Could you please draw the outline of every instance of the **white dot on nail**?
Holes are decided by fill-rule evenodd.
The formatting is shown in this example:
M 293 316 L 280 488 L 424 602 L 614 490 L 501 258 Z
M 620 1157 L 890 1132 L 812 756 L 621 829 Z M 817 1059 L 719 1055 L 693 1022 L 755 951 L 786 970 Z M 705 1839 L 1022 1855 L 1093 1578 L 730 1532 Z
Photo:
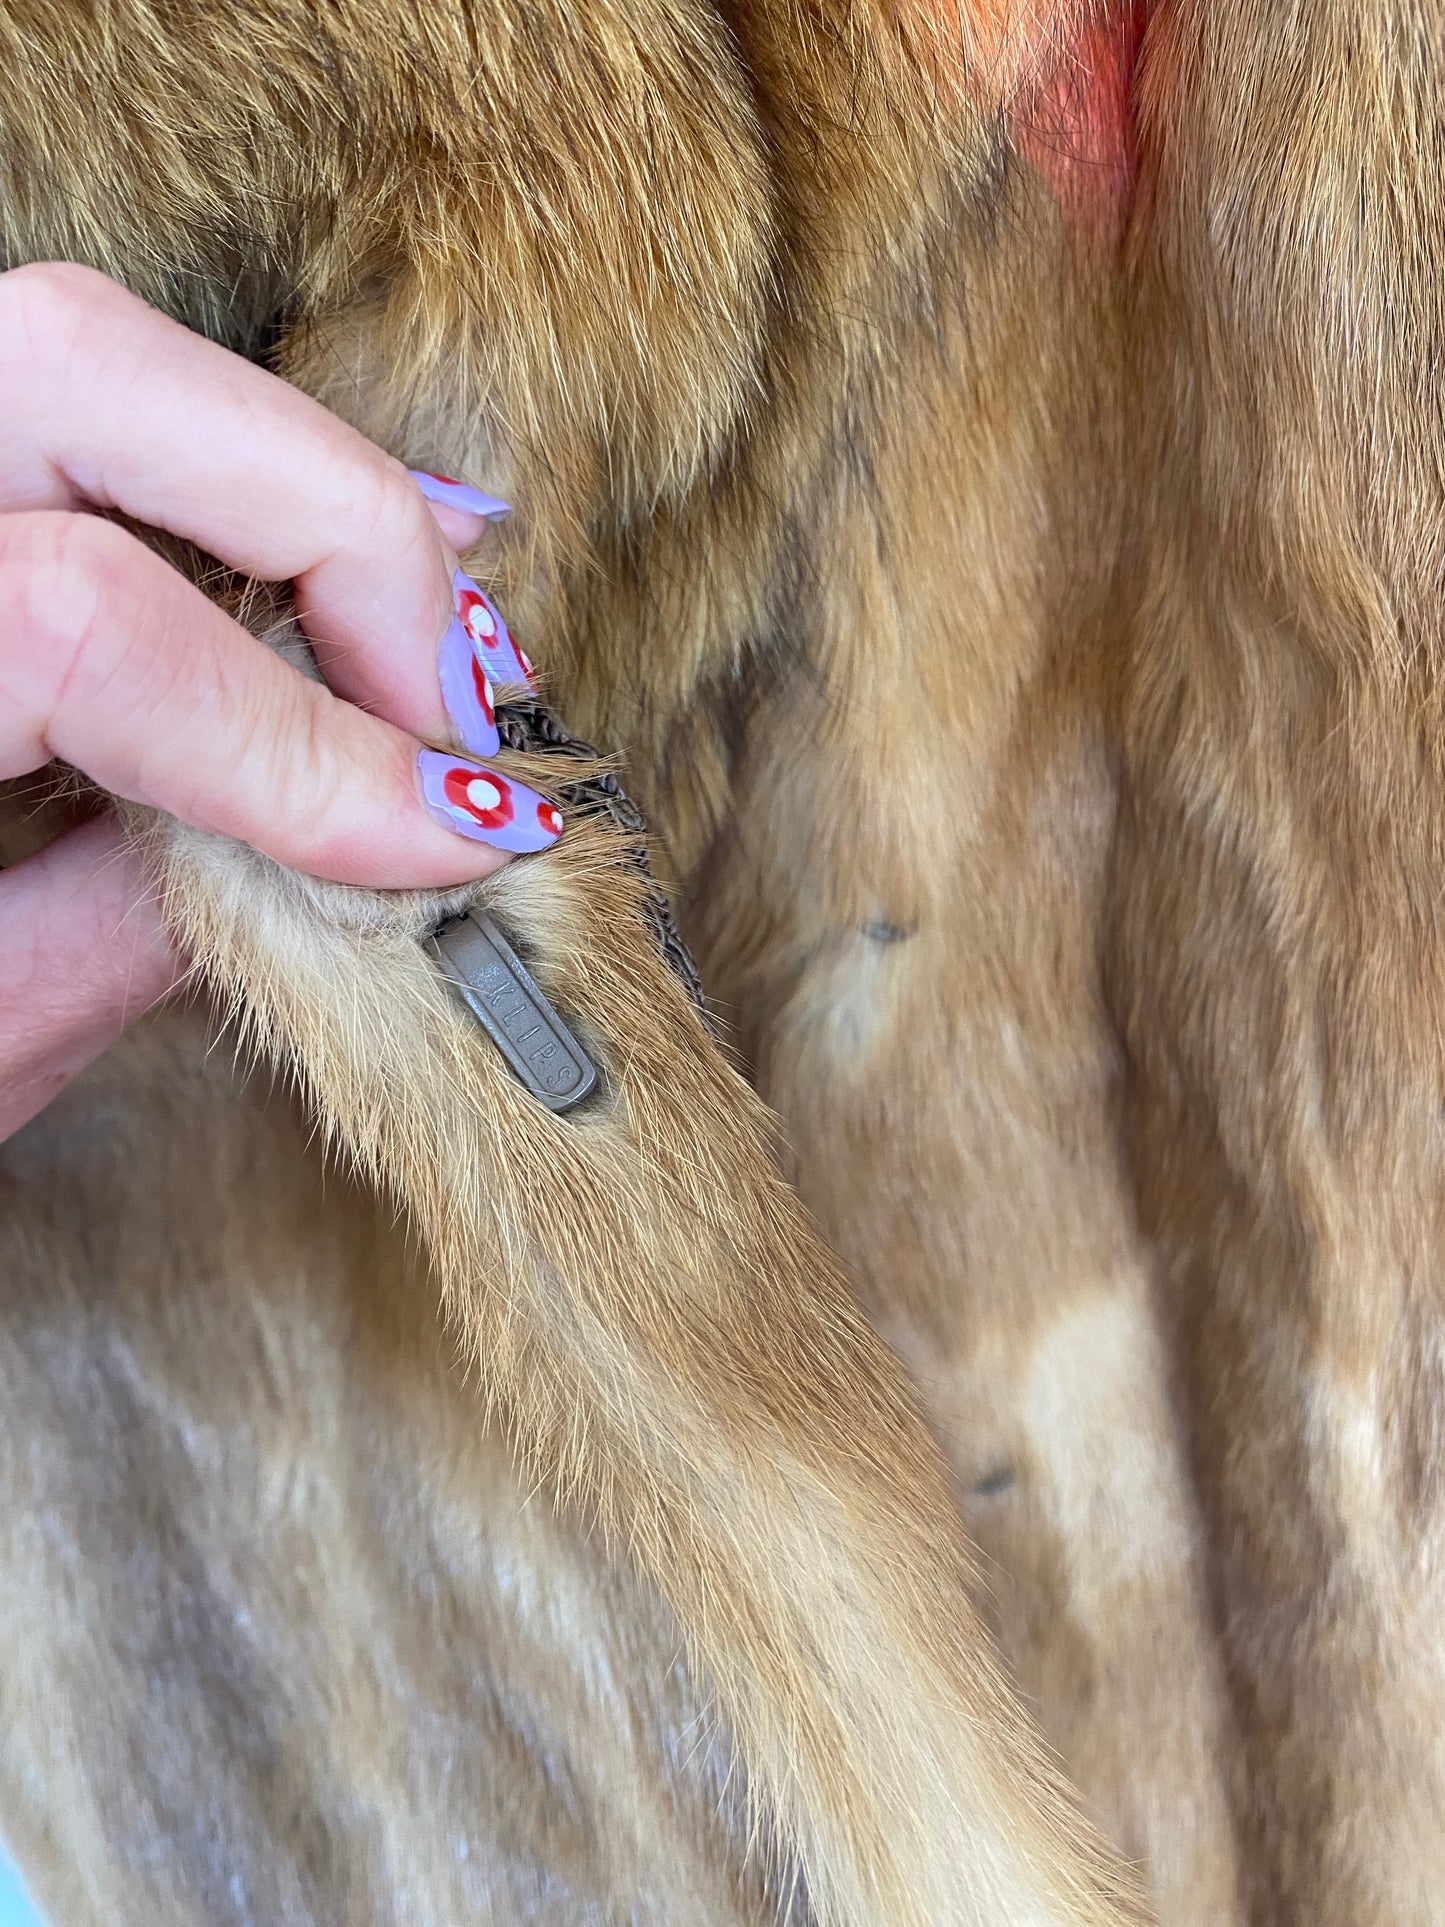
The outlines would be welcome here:
M 495 810 L 501 799 L 500 789 L 488 779 L 480 776 L 471 780 L 466 787 L 466 797 L 471 806 L 481 812 Z

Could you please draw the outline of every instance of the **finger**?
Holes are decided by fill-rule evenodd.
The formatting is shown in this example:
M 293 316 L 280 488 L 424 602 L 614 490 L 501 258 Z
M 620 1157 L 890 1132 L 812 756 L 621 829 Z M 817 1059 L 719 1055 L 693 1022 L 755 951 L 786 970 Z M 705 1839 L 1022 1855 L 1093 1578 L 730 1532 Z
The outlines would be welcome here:
M 499 498 L 491 496 L 456 478 L 427 470 L 410 470 L 410 475 L 425 499 L 440 513 L 463 515 L 470 521 L 481 523 L 502 518 L 510 513 L 510 506 Z
M 423 470 L 409 470 L 411 477 L 425 500 L 447 543 L 455 553 L 462 553 L 477 541 L 488 522 L 499 519 L 510 513 L 508 504 L 454 478 Z
M 486 526 L 485 518 L 463 513 L 434 502 L 428 502 L 428 508 L 440 531 L 448 549 L 457 554 L 463 553 L 477 542 Z
M 118 1036 L 126 1024 L 162 999 L 179 980 L 184 966 L 164 928 L 136 857 L 124 848 L 115 818 L 106 815 L 87 824 L 0 875 L 0 1139 L 19 1128 Z
M 445 886 L 480 877 L 499 867 L 504 851 L 545 847 L 561 829 L 553 807 L 524 786 L 494 776 L 502 801 L 485 810 L 441 811 L 422 780 L 426 757 L 415 739 L 301 676 L 148 549 L 114 524 L 83 514 L 30 513 L 0 517 L 0 776 L 23 773 L 57 757 L 83 770 L 112 793 L 158 805 L 189 822 L 239 838 L 282 862 L 345 882 L 384 887 Z M 516 840 L 523 820 L 536 831 L 530 844 Z
M 422 735 L 448 735 L 437 672 L 437 648 L 452 615 L 452 557 L 417 485 L 399 464 L 301 392 L 156 312 L 102 275 L 70 265 L 45 264 L 0 274 L 0 510 L 106 506 L 187 538 L 243 573 L 296 584 L 297 606 L 323 673 L 337 692 Z

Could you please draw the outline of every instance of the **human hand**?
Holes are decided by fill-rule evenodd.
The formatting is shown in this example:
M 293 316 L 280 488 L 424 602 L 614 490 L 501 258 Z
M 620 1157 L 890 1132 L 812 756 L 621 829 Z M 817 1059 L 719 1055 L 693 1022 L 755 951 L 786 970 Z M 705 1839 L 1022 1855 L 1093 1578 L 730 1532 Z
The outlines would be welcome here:
M 114 793 L 243 840 L 281 862 L 339 881 L 376 887 L 445 887 L 485 876 L 516 852 L 547 847 L 562 827 L 547 800 L 475 762 L 497 748 L 490 689 L 529 671 L 490 604 L 456 569 L 454 553 L 477 537 L 489 503 L 463 487 L 416 480 L 362 436 L 287 384 L 170 321 L 93 270 L 48 264 L 0 273 L 0 779 L 29 773 L 59 758 Z M 112 817 L 101 817 L 0 875 L 0 1138 L 17 1128 L 141 1012 L 172 989 L 183 967 Z M 243 574 L 290 583 L 325 684 L 303 678 L 145 545 L 91 509 L 112 509 L 191 541 Z M 423 746 L 458 741 L 466 757 Z

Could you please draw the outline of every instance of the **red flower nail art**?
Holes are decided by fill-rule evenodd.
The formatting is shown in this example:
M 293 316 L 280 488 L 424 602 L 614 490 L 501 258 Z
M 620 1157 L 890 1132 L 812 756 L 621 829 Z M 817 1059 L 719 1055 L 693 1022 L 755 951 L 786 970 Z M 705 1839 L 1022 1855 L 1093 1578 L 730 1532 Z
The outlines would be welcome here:
M 471 673 L 474 691 L 479 706 L 487 722 L 494 723 L 495 719 L 494 699 L 492 686 L 483 671 L 480 663 L 474 656 L 471 663 Z
M 496 830 L 511 822 L 514 815 L 511 787 L 506 779 L 494 773 L 483 773 L 460 765 L 448 770 L 443 780 L 443 788 L 447 801 L 453 808 L 469 817 L 483 829 Z
M 503 620 L 491 602 L 463 571 L 457 570 L 453 578 L 455 616 L 460 632 L 482 659 L 486 673 L 494 686 L 519 681 L 534 682 L 534 671 L 514 642 Z
M 417 766 L 422 802 L 435 821 L 456 834 L 486 842 L 514 854 L 530 854 L 550 847 L 563 831 L 563 816 L 556 806 L 525 784 L 502 776 L 497 771 L 425 746 L 418 751 Z
M 494 647 L 497 639 L 497 625 L 485 600 L 479 592 L 472 589 L 463 589 L 458 592 L 456 602 L 457 615 L 475 645 L 482 648 Z

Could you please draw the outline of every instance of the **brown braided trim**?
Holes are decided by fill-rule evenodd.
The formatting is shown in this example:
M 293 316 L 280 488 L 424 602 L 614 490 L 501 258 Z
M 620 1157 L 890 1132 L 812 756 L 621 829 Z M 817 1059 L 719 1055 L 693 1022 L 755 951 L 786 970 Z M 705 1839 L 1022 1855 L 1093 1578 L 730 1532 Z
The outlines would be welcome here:
M 668 899 L 653 876 L 647 846 L 647 823 L 643 811 L 623 790 L 615 774 L 605 771 L 559 786 L 558 799 L 570 815 L 604 815 L 630 846 L 628 858 L 642 879 L 645 912 L 660 952 L 711 1029 L 711 1023 L 697 966 L 680 935 Z M 571 736 L 554 710 L 534 696 L 500 704 L 495 715 L 501 741 L 508 749 L 594 763 L 603 760 L 598 749 Z

